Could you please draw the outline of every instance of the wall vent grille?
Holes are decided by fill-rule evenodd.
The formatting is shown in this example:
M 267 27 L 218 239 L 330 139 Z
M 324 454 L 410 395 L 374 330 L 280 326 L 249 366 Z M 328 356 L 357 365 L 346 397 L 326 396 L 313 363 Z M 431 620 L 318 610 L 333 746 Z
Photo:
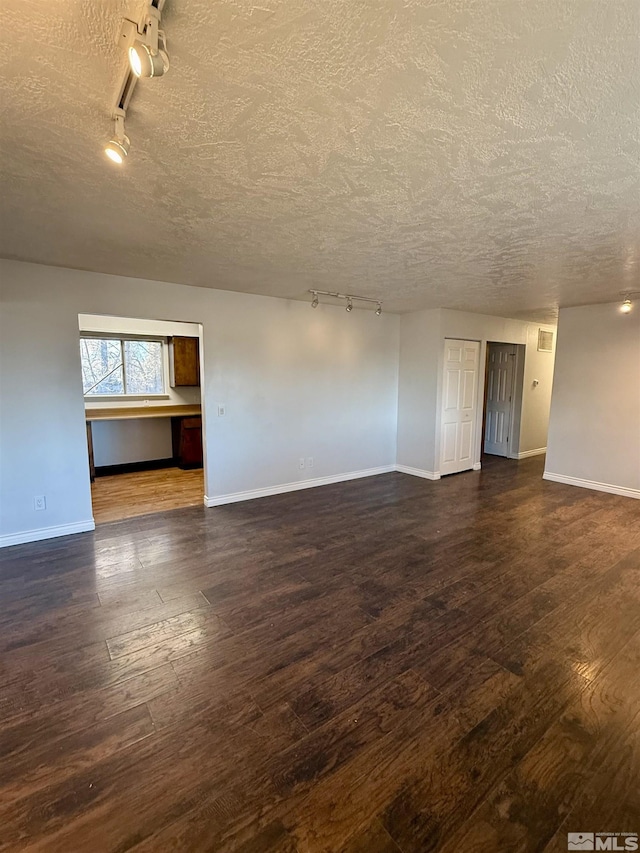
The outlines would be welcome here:
M 553 341 L 554 335 L 553 331 L 539 329 L 538 334 L 538 345 L 537 347 L 538 351 L 547 352 L 553 352 Z

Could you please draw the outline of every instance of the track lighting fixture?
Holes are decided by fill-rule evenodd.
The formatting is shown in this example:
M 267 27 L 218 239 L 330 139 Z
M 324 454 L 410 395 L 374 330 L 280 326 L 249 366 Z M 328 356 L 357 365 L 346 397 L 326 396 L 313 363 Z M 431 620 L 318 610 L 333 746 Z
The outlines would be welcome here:
M 138 77 L 155 77 L 162 76 L 168 69 L 168 57 L 166 52 L 161 52 L 153 53 L 150 46 L 139 40 L 129 49 L 129 60 L 132 72 Z
M 319 303 L 319 297 L 320 295 L 338 299 L 342 299 L 347 300 L 346 311 L 350 313 L 354 307 L 354 300 L 376 304 L 375 314 L 378 316 L 382 314 L 382 301 L 377 299 L 349 294 L 345 294 L 334 292 L 314 290 L 309 290 L 312 295 L 311 307 L 316 308 Z
M 105 147 L 105 154 L 111 161 L 119 165 L 123 163 L 128 154 L 130 146 L 130 142 L 125 133 L 124 124 L 124 120 L 125 116 L 124 111 L 121 111 L 114 116 L 115 128 L 115 133 L 114 137 Z
M 128 47 L 128 57 L 131 70 L 136 77 L 155 77 L 162 76 L 169 68 L 169 59 L 166 47 L 166 38 L 164 32 L 159 28 L 161 16 L 160 4 L 150 3 L 139 26 L 126 18 L 124 22 L 121 35 Z
M 632 297 L 640 296 L 640 291 L 624 291 L 619 294 L 625 298 L 620 306 L 620 312 L 624 314 L 629 314 L 633 309 Z
M 127 50 L 129 63 L 121 81 L 118 93 L 112 113 L 116 124 L 116 132 L 114 137 L 105 147 L 105 153 L 114 163 L 123 164 L 129 152 L 130 142 L 124 131 L 124 122 L 127 110 L 139 77 L 160 77 L 169 69 L 169 59 L 166 48 L 166 36 L 160 28 L 161 13 L 166 0 L 148 0 L 144 13 L 139 23 L 129 19 L 124 19 L 117 41 Z
M 112 139 L 105 147 L 105 154 L 111 161 L 119 165 L 123 163 L 128 153 L 130 146 L 129 140 L 125 137 L 123 140 Z

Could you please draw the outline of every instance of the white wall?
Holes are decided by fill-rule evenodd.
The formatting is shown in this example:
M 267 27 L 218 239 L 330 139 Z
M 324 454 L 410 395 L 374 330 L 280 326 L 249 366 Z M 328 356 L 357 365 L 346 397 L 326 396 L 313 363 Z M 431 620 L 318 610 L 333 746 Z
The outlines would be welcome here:
M 640 497 L 640 312 L 637 305 L 631 314 L 622 316 L 618 303 L 560 310 L 557 351 L 545 478 Z
M 532 453 L 539 449 L 545 449 L 547 445 L 551 400 L 553 391 L 553 381 L 555 369 L 555 360 L 557 341 L 557 327 L 528 324 L 526 332 L 526 355 L 525 359 L 519 454 Z M 554 330 L 553 353 L 538 351 L 538 328 Z M 535 386 L 534 381 L 540 383 Z
M 402 315 L 401 323 L 398 410 L 398 427 L 397 460 L 400 465 L 420 471 L 434 472 L 434 451 L 436 440 L 436 424 L 434 413 L 437 404 L 438 382 L 435 370 L 440 346 L 440 310 L 431 310 Z
M 167 337 L 178 335 L 197 337 L 201 334 L 199 324 L 179 321 L 165 320 L 157 320 L 146 318 L 134 318 L 117 315 L 105 315 L 80 313 L 78 317 L 78 327 L 81 332 L 91 332 L 140 335 Z
M 442 309 L 405 315 L 401 318 L 400 369 L 400 385 L 398 419 L 398 465 L 424 471 L 427 475 L 438 476 L 440 453 L 440 414 L 444 343 L 445 337 L 481 341 L 478 395 L 479 402 L 475 434 L 474 463 L 480 462 L 482 437 L 481 432 L 486 345 L 488 341 L 525 345 L 524 379 L 521 408 L 518 414 L 520 429 L 514 447 L 520 456 L 545 451 L 553 375 L 554 354 L 537 352 L 537 337 L 539 328 L 555 331 L 555 327 L 496 317 Z M 539 383 L 535 388 L 533 379 Z
M 97 467 L 171 458 L 173 454 L 170 418 L 93 422 L 92 430 L 95 465 Z M 199 324 L 100 315 L 80 314 L 78 320 L 80 332 L 112 333 L 116 335 L 152 335 L 164 338 L 175 336 L 200 337 L 201 331 Z M 164 346 L 164 369 L 166 385 L 164 399 L 152 399 L 153 406 L 171 406 L 201 403 L 200 387 L 180 387 L 172 388 L 169 384 L 169 369 L 168 348 Z M 85 399 L 85 407 L 106 408 L 116 406 L 125 408 L 144 404 L 140 399 L 126 400 L 115 397 L 108 399 L 97 399 L 89 397 Z
M 97 468 L 146 461 L 171 459 L 173 455 L 171 424 L 171 418 L 152 418 L 111 421 L 93 421 L 92 426 L 92 436 L 94 455 L 94 463 Z
M 87 313 L 171 319 L 203 324 L 203 400 L 206 491 L 213 500 L 316 478 L 342 477 L 354 472 L 391 467 L 395 464 L 397 421 L 399 317 L 324 305 L 313 311 L 307 303 L 5 261 L 0 261 L 2 309 L 0 323 L 0 535 L 3 544 L 46 536 L 48 527 L 58 532 L 89 528 L 92 520 L 78 336 L 78 314 Z M 298 458 L 314 456 L 313 471 L 298 471 Z M 47 511 L 34 513 L 33 497 L 47 496 Z M 217 417 L 217 403 L 226 404 L 226 417 Z

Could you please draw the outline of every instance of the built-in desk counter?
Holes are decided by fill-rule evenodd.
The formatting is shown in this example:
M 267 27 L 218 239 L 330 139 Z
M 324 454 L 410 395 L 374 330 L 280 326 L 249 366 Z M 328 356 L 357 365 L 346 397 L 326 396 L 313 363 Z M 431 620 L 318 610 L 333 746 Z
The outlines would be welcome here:
M 91 481 L 95 479 L 95 470 L 93 448 L 92 423 L 98 421 L 107 421 L 158 418 L 171 418 L 173 455 L 175 462 L 179 467 L 188 468 L 202 467 L 201 404 L 189 405 L 158 405 L 99 408 L 86 407 L 85 412 Z
M 85 407 L 85 415 L 87 422 L 106 420 L 117 420 L 166 417 L 189 417 L 201 415 L 201 404 L 192 404 L 190 405 L 157 405 L 122 407 L 97 408 Z

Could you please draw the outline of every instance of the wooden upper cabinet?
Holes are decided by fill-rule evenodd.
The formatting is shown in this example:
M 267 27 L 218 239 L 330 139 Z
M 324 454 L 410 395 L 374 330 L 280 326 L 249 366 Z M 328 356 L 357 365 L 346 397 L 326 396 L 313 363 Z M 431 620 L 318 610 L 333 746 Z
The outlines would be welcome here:
M 169 340 L 169 353 L 170 383 L 171 387 L 182 386 L 200 386 L 199 342 L 199 338 L 174 336 Z

